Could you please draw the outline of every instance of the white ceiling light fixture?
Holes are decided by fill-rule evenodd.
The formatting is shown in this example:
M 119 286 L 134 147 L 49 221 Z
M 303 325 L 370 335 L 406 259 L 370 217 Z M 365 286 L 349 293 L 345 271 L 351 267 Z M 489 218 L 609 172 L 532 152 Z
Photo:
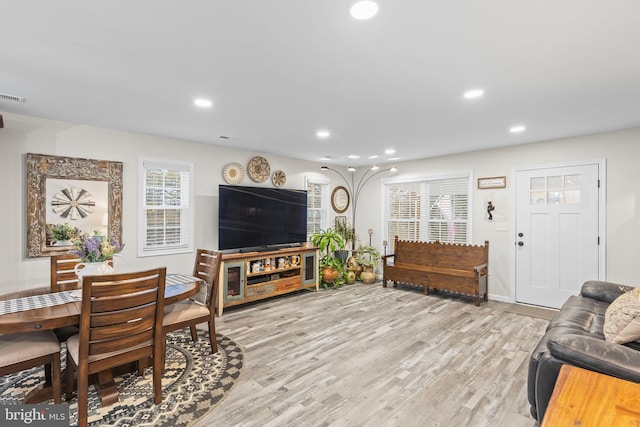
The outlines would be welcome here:
M 347 156 L 348 158 L 353 160 L 361 158 L 360 157 L 359 155 L 351 154 Z
M 326 130 L 319 130 L 316 132 L 316 136 L 321 139 L 326 139 L 330 137 L 331 135 L 330 131 Z
M 195 105 L 202 108 L 208 108 L 212 107 L 213 103 L 211 100 L 203 98 L 198 98 L 194 99 L 194 105 Z
M 388 149 L 385 150 L 385 154 L 390 155 L 395 153 L 395 149 L 390 149 L 392 148 Z
M 465 91 L 463 95 L 465 99 L 473 99 L 482 97 L 484 94 L 484 90 L 482 89 L 472 89 L 472 90 Z
M 514 125 L 508 130 L 512 133 L 521 133 L 525 131 L 526 129 L 527 128 L 523 125 Z
M 370 19 L 376 15 L 378 11 L 378 5 L 373 1 L 367 0 L 359 1 L 353 4 L 350 10 L 350 13 L 353 18 L 359 20 L 366 20 Z

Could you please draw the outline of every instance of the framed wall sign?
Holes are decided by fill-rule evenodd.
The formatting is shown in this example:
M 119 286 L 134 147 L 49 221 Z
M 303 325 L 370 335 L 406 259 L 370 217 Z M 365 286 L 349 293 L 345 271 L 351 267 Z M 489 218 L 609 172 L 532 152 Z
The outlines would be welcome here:
M 333 210 L 337 213 L 344 213 L 348 209 L 350 202 L 350 198 L 349 193 L 344 186 L 338 186 L 332 191 L 331 198 L 331 203 Z
M 98 229 L 110 238 L 115 237 L 122 243 L 122 179 L 123 163 L 117 162 L 26 153 L 27 186 L 27 257 L 47 256 L 73 249 L 69 244 L 60 246 L 53 242 L 48 232 L 48 225 L 66 224 L 90 235 Z
M 500 177 L 496 177 L 478 178 L 478 189 L 506 188 L 506 179 L 505 175 Z

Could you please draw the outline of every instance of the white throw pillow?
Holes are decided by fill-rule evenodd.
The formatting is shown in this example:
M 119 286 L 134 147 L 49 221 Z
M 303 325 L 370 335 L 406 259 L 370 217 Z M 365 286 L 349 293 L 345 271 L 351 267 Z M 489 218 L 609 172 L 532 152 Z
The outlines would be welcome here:
M 640 339 L 640 288 L 636 288 L 621 295 L 612 302 L 605 312 L 605 318 L 603 327 L 605 338 L 608 341 L 619 344 L 623 344 Z

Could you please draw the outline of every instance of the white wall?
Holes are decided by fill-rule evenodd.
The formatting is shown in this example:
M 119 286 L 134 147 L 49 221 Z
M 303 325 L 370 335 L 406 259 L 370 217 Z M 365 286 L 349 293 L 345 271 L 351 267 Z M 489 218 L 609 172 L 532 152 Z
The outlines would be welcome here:
M 640 256 L 640 219 L 639 213 L 640 171 L 640 128 L 628 130 L 515 146 L 507 148 L 480 151 L 400 163 L 398 175 L 430 176 L 462 171 L 471 171 L 474 178 L 473 211 L 473 243 L 480 244 L 486 240 L 490 241 L 490 267 L 489 290 L 490 298 L 508 301 L 512 298 L 513 251 L 515 247 L 513 208 L 514 194 L 512 173 L 515 168 L 606 159 L 606 277 L 609 281 L 640 285 L 640 275 L 635 268 Z M 361 196 L 369 207 L 365 210 L 363 202 L 358 209 L 358 235 L 365 236 L 369 227 L 375 229 L 374 244 L 380 247 L 383 238 L 380 234 L 382 227 L 380 219 L 381 193 L 381 179 L 369 184 Z M 507 176 L 507 189 L 477 190 L 477 177 Z M 486 211 L 488 193 L 493 193 L 493 202 L 496 207 L 493 222 L 488 221 Z M 496 230 L 496 223 L 508 223 L 509 232 Z
M 319 164 L 230 148 L 181 141 L 6 113 L 2 113 L 6 127 L 0 130 L 0 186 L 2 198 L 0 213 L 0 293 L 33 287 L 48 285 L 49 267 L 48 258 L 25 258 L 26 217 L 25 152 L 118 161 L 124 162 L 123 227 L 123 240 L 126 246 L 122 257 L 116 263 L 124 269 L 143 268 L 164 265 L 172 272 L 191 272 L 193 254 L 142 258 L 137 258 L 137 164 L 139 156 L 163 158 L 195 162 L 196 247 L 217 248 L 217 186 L 223 182 L 221 171 L 226 163 L 234 161 L 244 165 L 255 155 L 264 155 L 270 162 L 272 170 L 281 169 L 287 173 L 287 188 L 304 188 L 304 177 L 324 177 L 332 182 L 331 188 L 344 183 L 331 171 L 320 173 Z M 511 297 L 512 254 L 514 249 L 512 207 L 513 201 L 512 170 L 519 167 L 607 159 L 606 259 L 607 279 L 632 284 L 640 284 L 634 265 L 640 257 L 640 218 L 638 214 L 640 175 L 640 128 L 621 131 L 420 160 L 398 163 L 399 170 L 394 176 L 430 176 L 470 170 L 474 176 L 473 213 L 473 243 L 490 240 L 490 297 L 509 301 Z M 381 181 L 377 177 L 364 188 L 359 201 L 357 224 L 357 233 L 363 243 L 369 243 L 368 228 L 374 229 L 373 244 L 381 249 Z M 503 190 L 476 190 L 477 177 L 507 176 L 507 188 Z M 486 191 L 492 191 L 495 207 L 493 223 L 486 220 Z M 255 184 L 247 176 L 242 185 L 272 186 L 270 182 Z M 509 232 L 496 231 L 496 223 L 508 223 Z M 384 179 L 391 175 L 384 173 L 378 176 Z
M 26 240 L 26 190 L 25 153 L 33 153 L 115 161 L 123 162 L 123 241 L 125 245 L 122 255 L 116 259 L 116 268 L 121 271 L 166 266 L 169 272 L 190 273 L 193 267 L 193 254 L 137 258 L 138 156 L 193 162 L 195 167 L 195 247 L 217 249 L 217 190 L 219 184 L 224 184 L 222 169 L 228 163 L 234 161 L 245 166 L 254 155 L 262 155 L 270 161 L 271 170 L 284 170 L 288 176 L 284 188 L 304 189 L 305 176 L 314 176 L 319 169 L 318 164 L 260 153 L 204 144 L 187 142 L 82 125 L 66 123 L 3 112 L 5 128 L 0 130 L 0 186 L 3 202 L 0 211 L 0 260 L 0 293 L 40 286 L 49 286 L 49 258 L 27 258 L 25 254 Z M 246 175 L 242 185 L 273 187 L 270 179 L 260 184 L 254 182 Z

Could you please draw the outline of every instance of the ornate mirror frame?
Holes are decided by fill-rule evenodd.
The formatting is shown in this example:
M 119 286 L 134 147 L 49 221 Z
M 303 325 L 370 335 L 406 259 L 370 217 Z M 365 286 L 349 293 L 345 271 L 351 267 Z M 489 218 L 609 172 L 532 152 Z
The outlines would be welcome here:
M 122 243 L 122 179 L 123 163 L 119 162 L 66 157 L 27 153 L 26 158 L 27 182 L 27 232 L 26 253 L 27 257 L 37 257 L 46 256 L 70 250 L 69 246 L 47 246 L 47 225 L 46 220 L 47 202 L 46 183 L 47 179 L 63 179 L 81 181 L 99 181 L 106 182 L 108 186 L 108 211 L 107 234 L 110 238 L 115 237 Z

